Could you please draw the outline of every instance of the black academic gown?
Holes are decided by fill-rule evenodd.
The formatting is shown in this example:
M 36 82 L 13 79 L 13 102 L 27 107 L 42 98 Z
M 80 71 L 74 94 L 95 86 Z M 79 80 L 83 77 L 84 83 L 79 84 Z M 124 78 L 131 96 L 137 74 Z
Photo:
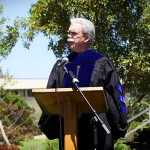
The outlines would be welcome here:
M 71 63 L 66 64 L 66 68 L 74 73 L 79 80 L 78 87 L 94 87 L 103 86 L 107 100 L 108 109 L 108 113 L 102 113 L 98 114 L 100 118 L 104 123 L 107 127 L 111 133 L 107 134 L 103 127 L 98 123 L 98 143 L 97 150 L 113 150 L 113 140 L 116 140 L 124 136 L 127 130 L 127 113 L 124 96 L 124 93 L 114 66 L 113 66 L 111 61 L 104 56 L 90 49 L 83 53 L 79 54 L 72 52 L 68 57 Z M 91 123 L 92 114 L 83 114 L 78 121 L 78 150 L 90 150 L 94 149 L 93 140 L 93 129 Z M 60 136 L 63 132 L 63 118 L 61 118 L 61 124 L 62 130 L 60 135 L 60 118 L 58 115 L 42 115 L 39 121 L 39 127 L 43 132 L 49 139 L 60 138 Z M 58 61 L 57 61 L 52 70 L 48 81 L 47 88 L 54 88 L 56 87 L 61 88 L 68 87 L 72 87 L 72 79 L 64 71 L 63 67 L 57 67 Z

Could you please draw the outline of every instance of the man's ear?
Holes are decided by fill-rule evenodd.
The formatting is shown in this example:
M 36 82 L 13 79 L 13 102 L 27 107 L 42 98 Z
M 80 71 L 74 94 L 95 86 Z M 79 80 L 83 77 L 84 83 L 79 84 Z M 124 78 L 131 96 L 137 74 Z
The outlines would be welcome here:
M 90 41 L 90 37 L 89 34 L 85 34 L 84 36 L 85 42 L 89 42 Z

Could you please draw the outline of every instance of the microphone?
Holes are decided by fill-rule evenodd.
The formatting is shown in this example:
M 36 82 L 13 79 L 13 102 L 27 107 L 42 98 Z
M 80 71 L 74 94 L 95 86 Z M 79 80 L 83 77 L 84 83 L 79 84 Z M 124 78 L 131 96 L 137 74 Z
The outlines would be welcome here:
M 79 83 L 79 81 L 73 73 L 72 71 L 68 71 L 69 76 L 72 78 L 72 82 L 75 84 Z
M 59 67 L 64 65 L 65 64 L 69 62 L 69 59 L 66 57 L 62 58 L 62 59 L 58 64 L 57 66 Z

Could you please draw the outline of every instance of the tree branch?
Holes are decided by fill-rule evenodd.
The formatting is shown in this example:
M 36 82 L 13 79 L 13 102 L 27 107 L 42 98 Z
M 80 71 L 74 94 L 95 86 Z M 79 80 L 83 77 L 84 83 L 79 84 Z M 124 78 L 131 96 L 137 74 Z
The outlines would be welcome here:
M 9 146 L 7 147 L 11 147 L 11 145 L 7 137 L 3 128 L 3 126 L 1 120 L 0 121 L 0 127 L 2 134 L 3 137 L 6 142 L 6 144 Z

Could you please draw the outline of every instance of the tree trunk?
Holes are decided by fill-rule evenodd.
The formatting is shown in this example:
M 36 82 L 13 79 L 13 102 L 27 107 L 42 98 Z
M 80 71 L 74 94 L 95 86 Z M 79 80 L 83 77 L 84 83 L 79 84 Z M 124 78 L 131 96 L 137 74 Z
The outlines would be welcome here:
M 0 121 L 0 129 L 3 137 L 6 142 L 6 143 L 10 148 L 11 146 L 11 145 L 7 137 L 3 128 L 1 120 Z

